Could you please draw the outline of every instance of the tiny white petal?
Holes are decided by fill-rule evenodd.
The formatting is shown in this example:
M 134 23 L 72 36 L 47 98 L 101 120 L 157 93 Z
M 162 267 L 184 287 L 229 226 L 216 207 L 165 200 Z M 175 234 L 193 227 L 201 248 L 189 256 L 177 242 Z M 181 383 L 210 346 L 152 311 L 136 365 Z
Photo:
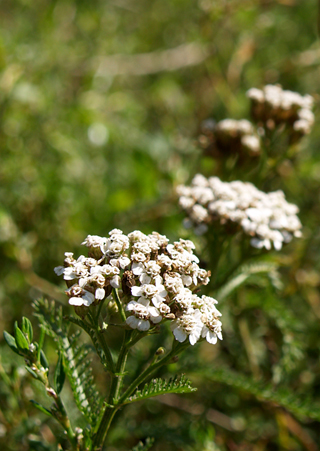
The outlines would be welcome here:
M 95 294 L 95 298 L 99 300 L 102 300 L 105 296 L 105 290 L 102 288 L 98 288 L 97 290 L 96 288 Z
M 67 267 L 69 268 L 65 268 L 64 273 L 64 280 L 72 280 L 76 278 L 76 274 L 74 273 L 74 269 L 71 267 Z
M 92 304 L 93 303 L 95 299 L 93 294 L 87 291 L 85 291 L 85 293 L 82 297 L 84 305 L 88 306 Z
M 144 270 L 144 268 L 143 264 L 139 262 L 137 263 L 138 262 L 133 262 L 132 266 L 132 270 L 133 274 L 138 276 L 142 274 Z
M 120 267 L 123 269 L 127 268 L 126 267 L 130 265 L 131 261 L 128 257 L 121 256 L 119 259 Z
M 141 296 L 142 294 L 142 287 L 134 286 L 131 288 L 131 292 L 133 296 Z
M 84 302 L 82 298 L 80 297 L 71 297 L 69 300 L 69 304 L 75 306 L 79 306 L 84 305 Z
M 64 272 L 66 268 L 63 266 L 58 266 L 54 268 L 54 273 L 55 271 L 56 275 L 60 276 L 60 275 L 64 274 Z
M 86 277 L 82 277 L 84 278 L 80 278 L 78 282 L 78 283 L 80 287 L 84 287 L 86 284 L 88 280 L 88 278 Z
M 151 277 L 146 274 L 147 273 L 142 273 L 139 278 L 140 283 L 143 284 L 150 284 L 151 281 Z
M 116 275 L 110 280 L 110 285 L 114 288 L 120 288 L 120 285 L 121 281 L 120 276 Z
M 184 342 L 187 337 L 187 335 L 181 328 L 177 327 L 173 330 L 173 333 L 178 342 Z
M 149 330 L 150 326 L 150 322 L 147 320 L 139 320 L 138 324 L 137 329 L 141 331 L 145 331 Z
M 134 316 L 129 316 L 126 320 L 126 322 L 131 328 L 136 329 L 138 325 L 139 321 L 139 319 Z
M 190 334 L 189 337 L 189 341 L 191 345 L 193 345 L 198 341 L 199 337 L 195 334 Z

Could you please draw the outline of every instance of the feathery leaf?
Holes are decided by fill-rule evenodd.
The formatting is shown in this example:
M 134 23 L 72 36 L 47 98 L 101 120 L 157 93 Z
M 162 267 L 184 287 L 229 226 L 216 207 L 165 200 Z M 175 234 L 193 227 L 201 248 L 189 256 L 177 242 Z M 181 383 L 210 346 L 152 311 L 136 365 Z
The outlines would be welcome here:
M 185 375 L 172 377 L 167 381 L 161 378 L 153 379 L 148 383 L 145 384 L 141 390 L 136 390 L 136 392 L 126 400 L 124 404 L 126 404 L 156 396 L 171 393 L 188 393 L 196 391 L 197 389 L 192 387 L 190 380 L 185 377 Z

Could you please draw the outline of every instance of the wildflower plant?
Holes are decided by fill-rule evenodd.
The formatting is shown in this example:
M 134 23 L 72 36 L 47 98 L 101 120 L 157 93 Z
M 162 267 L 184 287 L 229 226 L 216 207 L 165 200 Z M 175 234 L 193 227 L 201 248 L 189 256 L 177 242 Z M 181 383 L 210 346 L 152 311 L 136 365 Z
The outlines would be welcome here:
M 303 96 L 298 93 L 287 90 L 283 90 L 280 85 L 266 85 L 262 89 L 252 88 L 246 93 L 251 102 L 251 114 L 254 120 L 268 130 L 273 130 L 280 127 L 286 127 L 289 134 L 289 141 L 292 143 L 299 141 L 304 135 L 309 134 L 314 123 L 314 115 L 312 111 L 314 103 L 312 96 L 308 95 Z
M 66 432 L 72 449 L 87 450 L 99 450 L 103 445 L 111 423 L 117 411 L 124 405 L 160 394 L 190 392 L 194 390 L 185 376 L 168 380 L 156 379 L 141 387 L 144 382 L 161 367 L 169 362 L 189 346 L 203 340 L 213 344 L 222 339 L 221 314 L 216 307 L 217 301 L 209 296 L 196 294 L 201 287 L 209 282 L 210 272 L 201 268 L 197 257 L 193 252 L 195 247 L 192 241 L 180 239 L 171 245 L 166 237 L 155 232 L 148 235 L 135 231 L 126 235 L 120 229 L 113 229 L 108 237 L 88 236 L 82 244 L 88 248 L 88 256 L 82 255 L 75 259 L 72 253 L 65 253 L 64 265 L 55 268 L 56 274 L 63 277 L 67 285 L 66 295 L 77 316 L 72 315 L 63 317 L 61 308 L 44 301 L 35 302 L 35 309 L 41 325 L 40 342 L 34 342 L 32 326 L 28 318 L 23 318 L 22 327 L 15 325 L 14 337 L 5 331 L 5 339 L 13 351 L 25 358 L 27 368 L 31 375 L 45 386 L 46 393 L 54 401 L 49 408 L 34 401 L 35 406 L 58 421 Z M 157 333 L 168 322 L 173 335 L 172 349 L 167 353 L 161 346 L 156 352 L 152 361 L 136 378 L 130 379 L 124 384 L 127 358 L 130 351 L 137 342 L 148 335 Z M 77 342 L 80 333 L 70 336 L 68 332 L 68 324 L 73 324 L 84 330 L 89 336 L 105 370 L 109 375 L 109 387 L 107 399 L 100 398 L 94 386 L 87 353 Z M 68 377 L 77 405 L 87 422 L 87 428 L 73 428 L 60 394 L 66 377 Z M 43 342 L 45 333 L 56 340 L 59 356 L 52 385 L 49 375 L 50 368 L 43 350 Z M 123 342 L 115 360 L 115 349 L 110 349 L 107 337 L 113 331 L 111 326 L 116 326 L 123 331 Z M 117 320 L 113 320 L 116 310 Z
M 218 122 L 212 119 L 208 119 L 202 122 L 198 139 L 199 145 L 203 151 L 203 155 L 213 160 L 215 171 L 223 180 L 233 180 L 244 177 L 258 186 L 269 188 L 269 184 L 275 180 L 277 173 L 281 173 L 281 165 L 291 164 L 295 162 L 302 138 L 311 132 L 314 122 L 314 115 L 313 111 L 314 101 L 313 97 L 308 94 L 304 95 L 284 89 L 279 85 L 266 85 L 262 89 L 252 88 L 247 91 L 246 95 L 250 102 L 250 110 L 251 122 L 246 119 L 237 120 L 230 118 L 224 119 Z
M 259 190 L 252 183 L 239 181 L 223 182 L 217 177 L 204 178 L 200 173 L 193 178 L 190 186 L 181 185 L 176 188 L 179 196 L 179 204 L 187 213 L 188 217 L 185 222 L 186 226 L 196 226 L 196 230 L 201 234 L 208 230 L 208 226 L 216 221 L 226 225 L 231 224 L 239 226 L 245 234 L 251 237 L 250 242 L 253 247 L 271 249 L 272 244 L 276 250 L 280 250 L 283 244 L 291 241 L 293 237 L 301 237 L 301 230 L 302 226 L 297 214 L 299 210 L 296 205 L 288 203 L 285 199 L 284 193 L 280 191 L 265 193 Z
M 248 155 L 252 157 L 260 155 L 261 147 L 260 138 L 252 123 L 245 119 L 240 120 L 230 119 L 225 119 L 218 122 L 209 119 L 209 120 L 203 122 L 201 128 L 202 133 L 199 137 L 199 143 L 205 150 L 207 154 L 215 157 L 222 158 L 227 156 L 231 153 L 235 153 L 239 155 L 240 160 L 246 158 Z

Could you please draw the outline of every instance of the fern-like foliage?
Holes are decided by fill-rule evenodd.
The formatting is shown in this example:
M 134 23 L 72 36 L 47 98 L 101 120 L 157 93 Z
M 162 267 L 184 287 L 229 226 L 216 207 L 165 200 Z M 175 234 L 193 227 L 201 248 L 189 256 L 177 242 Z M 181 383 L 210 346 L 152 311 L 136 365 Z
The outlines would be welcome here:
M 149 382 L 145 384 L 141 390 L 136 390 L 136 392 L 123 403 L 126 404 L 160 395 L 172 393 L 188 393 L 196 391 L 197 389 L 191 386 L 191 381 L 184 376 L 186 375 L 182 375 L 171 378 L 167 381 L 163 379 L 159 378 L 153 379 Z
M 108 367 L 108 364 L 104 353 L 101 347 L 97 338 L 94 330 L 81 320 L 72 316 L 67 316 L 67 320 L 77 325 L 86 331 L 88 335 L 89 335 L 91 339 L 98 356 L 103 366 L 106 368 Z
M 152 446 L 154 442 L 154 438 L 147 438 L 144 444 L 140 441 L 133 449 L 132 447 L 132 451 L 148 451 Z
M 216 298 L 220 300 L 220 301 L 228 296 L 240 286 L 244 284 L 248 279 L 260 274 L 265 274 L 269 277 L 270 281 L 275 288 L 281 288 L 281 282 L 280 277 L 277 271 L 277 265 L 273 263 L 263 262 L 256 262 L 249 265 L 242 265 L 236 272 L 231 279 L 226 282 L 215 294 Z
M 49 301 L 44 299 L 40 299 L 33 302 L 34 314 L 38 319 L 41 325 L 44 329 L 47 335 L 51 337 L 56 341 L 61 337 L 61 338 L 67 335 L 67 324 L 63 320 L 63 314 L 61 306 L 56 306 L 54 301 L 49 302 Z
M 50 304 L 47 300 L 39 300 L 34 302 L 33 306 L 35 311 L 35 315 L 46 332 L 51 337 L 56 341 L 59 351 L 63 354 L 64 369 L 71 386 L 77 406 L 89 423 L 93 426 L 99 414 L 100 406 L 98 403 L 99 396 L 94 386 L 91 365 L 91 361 L 88 357 L 88 351 L 84 345 L 78 346 L 80 331 L 68 337 L 68 327 L 67 322 L 63 320 L 62 309 L 59 305 L 57 308 L 53 300 Z
M 283 387 L 275 387 L 269 383 L 258 382 L 249 377 L 248 377 L 225 368 L 222 368 L 211 371 L 202 373 L 201 374 L 211 381 L 222 383 L 251 394 L 258 399 L 267 402 L 271 402 L 283 407 L 300 418 L 307 418 L 320 421 L 320 404 L 314 402 L 307 398 L 302 399 L 299 396 L 288 389 Z

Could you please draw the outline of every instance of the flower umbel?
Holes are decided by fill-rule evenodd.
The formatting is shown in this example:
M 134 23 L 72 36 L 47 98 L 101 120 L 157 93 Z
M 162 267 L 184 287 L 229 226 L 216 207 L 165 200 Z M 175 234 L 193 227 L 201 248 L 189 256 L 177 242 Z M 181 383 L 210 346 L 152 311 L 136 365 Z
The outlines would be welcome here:
M 209 119 L 203 122 L 201 128 L 201 134 L 199 138 L 200 145 L 205 149 L 206 153 L 215 157 L 225 157 L 231 154 L 238 154 L 243 157 L 246 155 L 253 156 L 258 156 L 261 152 L 261 148 L 260 139 L 252 123 L 245 119 L 240 120 L 230 119 L 228 118 L 216 123 L 214 120 Z
M 69 297 L 69 304 L 79 307 L 86 308 L 98 304 L 110 296 L 112 289 L 122 287 L 120 298 L 128 315 L 126 319 L 126 326 L 139 331 L 145 332 L 164 321 L 171 321 L 171 328 L 176 339 L 180 342 L 187 340 L 193 345 L 202 338 L 213 344 L 222 339 L 220 313 L 215 306 L 216 300 L 207 296 L 200 297 L 194 293 L 202 286 L 209 283 L 210 272 L 198 267 L 199 260 L 193 252 L 195 246 L 192 241 L 180 239 L 171 245 L 166 237 L 155 232 L 147 236 L 138 230 L 126 235 L 120 230 L 114 229 L 109 233 L 109 237 L 88 236 L 82 244 L 88 247 L 89 257 L 81 256 L 76 260 L 70 252 L 65 254 L 64 266 L 55 267 L 56 275 L 63 275 L 69 287 L 66 293 Z
M 219 220 L 221 224 L 232 223 L 239 224 L 245 233 L 252 237 L 251 242 L 253 247 L 271 249 L 272 243 L 276 250 L 280 250 L 283 244 L 291 241 L 293 236 L 300 237 L 302 225 L 297 215 L 299 210 L 297 206 L 286 201 L 283 191 L 277 191 L 269 193 L 265 193 L 259 190 L 251 183 L 238 181 L 223 182 L 217 177 L 211 177 L 207 179 L 199 174 L 194 177 L 190 186 L 181 185 L 176 188 L 179 196 L 179 204 L 188 214 L 187 224 L 195 225 L 199 232 L 205 232 L 209 224 Z
M 310 132 L 314 122 L 314 115 L 312 111 L 314 100 L 310 95 L 303 96 L 298 93 L 287 90 L 283 90 L 280 85 L 266 85 L 261 89 L 252 88 L 246 93 L 251 101 L 251 109 L 253 118 L 258 122 L 265 124 L 267 128 L 272 129 L 280 125 L 285 125 L 292 131 L 293 135 L 302 136 Z

